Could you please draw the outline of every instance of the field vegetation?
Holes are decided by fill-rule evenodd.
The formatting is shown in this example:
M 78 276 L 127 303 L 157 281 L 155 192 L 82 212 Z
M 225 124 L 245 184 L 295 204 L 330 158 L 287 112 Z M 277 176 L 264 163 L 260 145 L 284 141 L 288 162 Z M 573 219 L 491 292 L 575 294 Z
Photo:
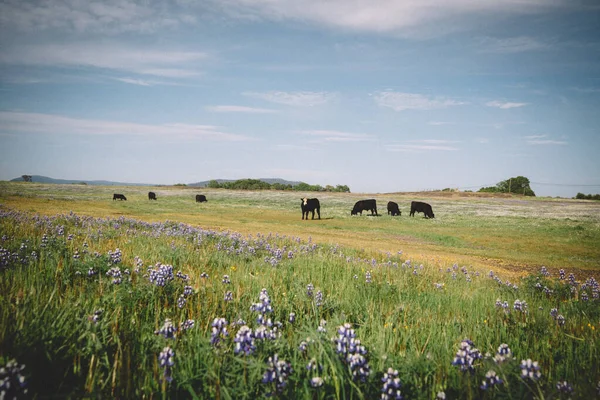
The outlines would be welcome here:
M 65 186 L 24 183 L 0 183 L 0 368 L 0 386 L 9 395 L 26 389 L 33 397 L 194 398 L 236 399 L 269 396 L 284 398 L 406 398 L 435 399 L 442 391 L 447 398 L 592 398 L 598 395 L 599 375 L 600 288 L 594 278 L 600 265 L 600 206 L 595 202 L 514 197 L 485 197 L 475 194 L 437 193 L 369 195 L 341 193 L 320 194 L 322 221 L 301 221 L 299 193 L 275 192 L 241 192 L 216 189 Z M 350 216 L 350 210 L 357 199 L 376 197 L 382 217 Z M 410 200 L 425 200 L 433 206 L 436 219 L 408 218 Z M 388 199 L 401 204 L 402 217 L 384 215 Z M 207 194 L 208 203 L 195 204 L 195 193 Z M 113 192 L 126 194 L 128 201 L 111 201 Z M 158 201 L 147 200 L 147 190 L 157 193 Z

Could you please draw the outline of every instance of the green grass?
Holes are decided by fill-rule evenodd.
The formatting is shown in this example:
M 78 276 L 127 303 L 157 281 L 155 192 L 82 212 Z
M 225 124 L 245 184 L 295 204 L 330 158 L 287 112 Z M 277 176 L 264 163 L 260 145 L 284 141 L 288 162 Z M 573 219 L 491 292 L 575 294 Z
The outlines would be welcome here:
M 261 398 L 274 387 L 260 382 L 273 353 L 290 363 L 294 370 L 280 398 L 379 398 L 383 373 L 389 368 L 397 369 L 405 398 L 432 399 L 441 390 L 450 398 L 557 398 L 556 383 L 565 379 L 575 388 L 574 399 L 595 397 L 600 371 L 598 302 L 588 288 L 589 301 L 582 301 L 582 290 L 571 291 L 566 282 L 533 274 L 520 279 L 500 271 L 501 284 L 468 265 L 466 274 L 452 268 L 454 252 L 491 256 L 509 244 L 521 261 L 539 256 L 546 260 L 554 257 L 548 246 L 562 241 L 572 254 L 590 259 L 574 265 L 593 269 L 599 259 L 584 235 L 596 238 L 598 222 L 586 203 L 555 207 L 553 200 L 520 203 L 521 199 L 431 199 L 437 219 L 349 216 L 349 209 L 358 196 L 322 195 L 322 221 L 301 221 L 296 193 L 207 192 L 209 204 L 193 203 L 196 190 L 157 188 L 158 202 L 143 199 L 147 189 L 3 184 L 0 200 L 0 246 L 13 255 L 0 269 L 0 365 L 13 358 L 25 366 L 24 373 L 32 396 L 143 398 Z M 274 310 L 268 317 L 282 323 L 277 341 L 257 341 L 257 352 L 248 356 L 235 355 L 233 339 L 239 328 L 231 324 L 241 318 L 253 329 L 257 328 L 256 314 L 249 309 L 266 287 Z M 340 324 L 351 323 L 366 350 L 371 373 L 365 382 L 354 381 L 331 340 Z M 509 344 L 515 360 L 498 366 L 488 357 L 476 361 L 473 374 L 463 373 L 451 364 L 462 339 L 469 338 L 482 353 L 494 354 L 501 343 Z M 144 275 L 159 262 L 189 274 L 194 293 L 182 309 L 176 305 L 186 283 L 176 278 L 164 287 L 155 287 Z M 195 327 L 170 340 L 154 333 L 168 317 L 175 324 L 194 318 Z M 210 346 L 211 324 L 216 316 L 228 319 L 230 333 L 217 349 Z M 175 351 L 172 383 L 163 380 L 157 356 L 166 345 Z M 540 362 L 542 378 L 537 382 L 522 381 L 518 364 L 527 357 Z M 504 378 L 505 384 L 486 393 L 478 388 L 490 368 Z M 411 242 L 425 249 L 450 249 L 441 256 L 396 254 Z M 504 312 L 494 305 L 498 299 L 512 305 L 516 299 L 528 301 L 528 313 Z M 276 268 L 264 261 L 272 255 L 264 245 L 286 250 Z M 130 272 L 118 286 L 105 273 L 114 266 Z M 249 233 L 253 236 L 195 230 L 179 221 L 206 228 L 222 228 Z M 305 291 L 310 282 L 325 296 L 321 307 Z M 113 266 L 107 252 L 121 249 L 123 261 Z M 309 379 L 318 375 L 326 380 L 319 390 L 310 387 Z M 549 314 L 553 307 L 566 318 L 562 328 Z M 236 254 L 244 240 L 257 249 L 255 255 L 246 251 Z M 127 194 L 128 202 L 112 202 L 112 191 Z M 323 370 L 307 372 L 306 365 L 313 357 Z M 322 318 L 327 321 L 327 334 L 316 331 Z M 105 310 L 97 324 L 90 320 L 97 309 Z M 298 350 L 300 342 L 311 339 L 306 354 Z M 553 290 L 550 295 L 535 287 L 537 282 Z M 136 255 L 144 262 L 139 272 L 135 272 Z M 244 229 L 234 229 L 237 219 L 245 220 Z M 291 311 L 297 314 L 296 323 L 286 322 Z M 230 289 L 234 300 L 225 302 L 224 293 Z M 231 285 L 221 283 L 224 274 L 230 275 Z M 372 283 L 364 281 L 367 270 L 372 274 Z M 505 284 L 508 279 L 519 286 L 518 290 Z M 317 247 L 309 251 L 308 236 Z M 90 267 L 100 274 L 87 277 Z M 34 216 L 34 210 L 51 218 Z M 585 278 L 577 271 L 580 284 Z

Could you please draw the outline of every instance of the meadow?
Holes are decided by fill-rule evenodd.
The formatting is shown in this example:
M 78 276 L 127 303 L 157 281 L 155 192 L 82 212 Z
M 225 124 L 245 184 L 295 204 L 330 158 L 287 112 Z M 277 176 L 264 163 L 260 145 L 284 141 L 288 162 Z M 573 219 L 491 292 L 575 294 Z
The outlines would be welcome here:
M 328 398 L 458 398 L 594 398 L 600 394 L 599 288 L 596 278 L 600 264 L 600 205 L 591 201 L 446 195 L 434 193 L 369 195 L 320 193 L 322 220 L 301 221 L 300 198 L 310 193 L 282 192 L 242 192 L 172 187 L 93 187 L 74 185 L 45 185 L 1 182 L 0 187 L 0 368 L 0 389 L 10 394 L 25 390 L 33 397 L 89 398 L 203 398 L 234 399 L 264 397 L 321 399 Z M 377 198 L 380 217 L 350 216 L 351 205 L 360 198 Z M 407 216 L 410 199 L 432 204 L 436 219 Z M 384 215 L 388 199 L 400 203 L 402 217 Z M 195 204 L 195 193 L 206 193 L 209 203 Z M 111 201 L 113 192 L 126 194 L 128 201 Z M 148 189 L 157 193 L 158 201 L 147 200 Z

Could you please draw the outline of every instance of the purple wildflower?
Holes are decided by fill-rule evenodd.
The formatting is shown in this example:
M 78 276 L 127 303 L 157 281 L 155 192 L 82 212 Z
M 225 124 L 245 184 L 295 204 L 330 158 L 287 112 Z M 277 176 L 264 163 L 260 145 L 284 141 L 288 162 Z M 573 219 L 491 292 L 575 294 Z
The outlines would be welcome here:
M 231 291 L 227 291 L 224 296 L 224 301 L 227 302 L 232 301 L 233 299 L 233 293 Z
M 522 360 L 520 367 L 521 369 L 521 377 L 525 379 L 526 378 L 537 381 L 541 376 L 540 368 L 537 361 L 533 362 L 530 358 L 526 360 Z
M 569 394 L 573 392 L 573 387 L 566 381 L 559 381 L 556 386 L 556 387 L 559 392 Z
M 170 319 L 165 319 L 163 325 L 159 330 L 155 331 L 155 334 L 164 336 L 165 339 L 175 339 L 176 337 L 177 328 L 173 325 Z
M 310 383 L 311 387 L 316 388 L 318 388 L 322 386 L 324 382 L 323 378 L 319 377 L 313 377 L 312 379 L 311 377 Z
M 296 318 L 296 314 L 293 312 L 292 311 L 289 315 L 289 319 L 287 320 L 291 323 L 294 323 Z
M 229 275 L 223 275 L 222 283 L 225 284 L 229 284 L 231 283 Z
M 163 374 L 164 379 L 168 382 L 172 382 L 172 368 L 174 365 L 174 360 L 175 352 L 169 347 L 164 347 L 162 351 L 159 355 L 159 366 L 164 369 Z
M 9 360 L 5 366 L 0 368 L 0 399 L 15 399 L 20 398 L 27 393 L 25 378 L 22 373 L 26 365 L 20 365 L 14 360 Z
M 372 276 L 370 271 L 367 271 L 365 275 L 365 282 L 369 284 L 370 283 L 372 282 Z
M 559 272 L 559 280 L 564 280 L 565 278 L 565 273 L 564 269 L 560 269 Z
M 382 390 L 381 400 L 388 400 L 393 399 L 400 400 L 403 398 L 400 391 L 401 383 L 398 377 L 398 371 L 391 368 L 388 368 L 382 379 L 383 385 Z
M 307 295 L 308 297 L 312 297 L 313 295 L 314 287 L 312 283 L 309 283 L 307 286 Z
M 196 322 L 192 319 L 189 319 L 185 321 L 180 323 L 180 331 L 185 331 L 190 329 L 194 327 L 195 323 Z
M 486 373 L 485 378 L 486 379 L 482 381 L 482 385 L 479 387 L 483 390 L 487 390 L 489 388 L 503 383 L 502 379 L 500 379 L 497 375 L 495 371 L 491 370 L 490 370 Z
M 497 348 L 497 353 L 494 357 L 494 361 L 499 364 L 512 358 L 512 354 L 511 350 L 507 344 L 502 344 Z
M 238 331 L 234 339 L 235 344 L 234 349 L 234 354 L 244 353 L 245 355 L 249 355 L 253 353 L 256 349 L 254 340 L 254 336 L 251 328 L 244 324 Z
M 178 300 L 177 304 L 180 309 L 186 306 L 187 300 L 184 294 L 181 294 L 178 299 Z
M 323 300 L 323 294 L 321 290 L 318 290 L 315 297 L 315 302 L 317 307 L 318 307 L 322 306 Z
M 214 347 L 218 347 L 220 341 L 229 335 L 227 328 L 227 320 L 224 318 L 215 318 L 212 323 L 211 336 L 211 345 Z
M 288 378 L 292 374 L 293 370 L 290 363 L 283 360 L 279 360 L 278 355 L 274 353 L 274 356 L 268 358 L 267 363 L 267 370 L 263 376 L 262 383 L 266 384 L 275 383 L 275 393 L 281 393 L 286 387 Z
M 459 366 L 461 371 L 465 372 L 467 371 L 474 372 L 474 367 L 473 363 L 478 359 L 482 358 L 480 351 L 477 348 L 473 347 L 473 342 L 468 339 L 466 339 L 461 342 L 459 351 L 457 352 L 455 357 L 451 365 Z

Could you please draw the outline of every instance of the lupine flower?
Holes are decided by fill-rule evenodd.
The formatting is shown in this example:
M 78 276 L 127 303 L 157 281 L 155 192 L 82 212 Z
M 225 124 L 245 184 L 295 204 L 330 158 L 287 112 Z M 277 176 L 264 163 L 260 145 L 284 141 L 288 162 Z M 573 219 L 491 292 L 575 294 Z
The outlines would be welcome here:
M 249 355 L 253 353 L 256 349 L 254 340 L 254 336 L 252 330 L 248 326 L 244 325 L 238 331 L 234 339 L 235 344 L 234 349 L 234 354 L 244 353 L 245 355 Z
M 73 255 L 73 258 L 77 260 L 78 259 L 80 258 L 80 255 L 78 250 L 76 250 Z
M 521 378 L 527 378 L 532 380 L 537 381 L 541 376 L 540 368 L 537 361 L 533 362 L 531 359 L 523 360 L 522 361 L 520 366 L 521 370 Z
M 565 322 L 565 317 L 562 315 L 558 315 L 556 319 L 559 326 L 564 326 Z
M 227 320 L 224 318 L 215 318 L 210 326 L 212 327 L 211 332 L 211 344 L 213 347 L 217 347 L 220 341 L 229 335 L 227 328 Z
M 16 399 L 21 397 L 27 393 L 25 378 L 22 373 L 26 365 L 20 365 L 14 360 L 9 360 L 5 366 L 0 368 L 0 399 Z
M 203 272 L 200 274 L 200 278 L 205 279 L 206 279 L 210 276 L 205 272 Z
M 558 391 L 562 393 L 566 393 L 569 394 L 573 392 L 573 387 L 566 381 L 559 381 L 556 386 Z
M 312 297 L 313 295 L 314 287 L 312 283 L 309 283 L 307 286 L 307 295 L 308 297 Z
M 323 295 L 322 291 L 318 290 L 315 297 L 315 302 L 317 307 L 319 307 L 322 305 L 323 299 Z
M 526 301 L 517 299 L 518 300 L 515 300 L 513 307 L 515 311 L 520 311 L 523 313 L 527 313 L 527 305 Z
M 180 323 L 180 331 L 185 331 L 190 329 L 194 327 L 195 323 L 196 322 L 192 319 L 189 319 L 185 321 Z
M 176 337 L 177 328 L 173 325 L 170 319 L 165 319 L 163 326 L 158 330 L 154 332 L 157 335 L 161 335 L 165 337 L 167 339 L 175 339 Z
M 176 277 L 184 281 L 189 281 L 189 275 L 182 273 L 182 271 L 178 271 L 176 274 Z
M 99 272 L 95 271 L 91 266 L 88 270 L 88 274 L 87 272 L 88 277 L 90 277 L 95 275 Z
M 568 278 L 569 284 L 572 286 L 577 286 L 577 283 L 575 277 L 573 273 L 569 273 Z
M 474 372 L 474 367 L 473 363 L 478 359 L 482 358 L 480 351 L 477 348 L 473 347 L 473 342 L 468 339 L 466 339 L 461 342 L 459 351 L 457 352 L 455 357 L 451 365 L 459 366 L 461 371 L 465 372 L 467 371 Z
M 163 374 L 164 379 L 168 382 L 172 382 L 172 368 L 174 365 L 174 360 L 175 352 L 169 347 L 164 347 L 162 352 L 159 355 L 159 366 L 164 369 Z
M 185 287 L 184 285 L 184 290 L 183 295 L 187 297 L 187 296 L 191 296 L 194 292 L 193 287 L 188 285 L 186 285 Z
M 148 280 L 153 284 L 160 287 L 164 287 L 168 283 L 174 279 L 173 266 L 169 265 L 164 265 L 159 262 L 155 266 L 154 268 L 149 268 L 149 275 Z
M 501 344 L 498 348 L 497 353 L 494 357 L 494 361 L 499 364 L 503 362 L 512 358 L 512 354 L 511 350 L 507 344 Z
M 113 264 L 117 264 L 121 262 L 122 260 L 122 254 L 120 249 L 118 247 L 114 252 L 110 251 L 110 249 L 108 253 L 110 261 Z
M 177 303 L 179 308 L 182 308 L 186 306 L 187 300 L 184 294 L 181 294 L 178 299 L 178 301 Z
M 326 333 L 326 329 L 327 321 L 323 319 L 320 322 L 319 327 L 317 329 L 318 332 L 321 333 Z
M 99 309 L 95 311 L 93 315 L 88 318 L 91 321 L 95 323 L 99 323 L 98 322 L 101 318 L 104 311 L 103 309 Z
M 307 349 L 308 343 L 308 338 L 307 341 L 302 341 L 299 346 L 298 348 L 300 352 L 304 353 Z
M 370 271 L 367 271 L 365 275 L 365 281 L 366 283 L 370 283 L 372 282 L 372 278 L 371 273 Z
M 336 346 L 336 351 L 342 359 L 350 368 L 352 372 L 353 379 L 357 380 L 365 381 L 370 374 L 370 368 L 366 359 L 364 356 L 367 352 L 366 348 L 362 346 L 360 340 L 356 339 L 354 330 L 349 322 L 338 327 L 338 337 L 333 339 Z
M 224 296 L 224 301 L 227 302 L 232 301 L 233 299 L 233 293 L 231 291 L 227 291 Z
M 289 318 L 288 320 L 290 323 L 294 323 L 296 318 L 296 314 L 293 312 L 289 314 Z
M 544 276 L 550 276 L 550 274 L 545 266 L 542 266 L 541 269 L 540 273 Z
M 557 318 L 558 314 L 558 310 L 556 308 L 552 308 L 550 311 L 550 315 L 555 319 Z
M 229 284 L 231 283 L 229 275 L 223 275 L 222 283 L 225 284 Z
M 267 370 L 263 376 L 262 382 L 266 384 L 275 383 L 275 393 L 281 393 L 285 388 L 287 384 L 287 380 L 293 371 L 290 363 L 283 360 L 279 360 L 278 355 L 274 353 L 274 356 L 268 358 L 267 365 Z
M 581 300 L 583 301 L 587 301 L 589 300 L 589 296 L 588 296 L 587 292 L 583 291 L 585 292 L 581 292 Z
M 559 278 L 560 280 L 564 280 L 565 278 L 565 273 L 564 269 L 560 269 L 559 272 Z
M 444 288 L 444 283 L 434 283 L 435 288 L 441 290 Z
M 312 379 L 311 377 L 310 383 L 311 387 L 316 388 L 318 388 L 322 386 L 324 382 L 322 378 L 320 377 L 313 377 Z
M 403 398 L 400 391 L 401 383 L 398 377 L 398 371 L 391 368 L 388 368 L 382 379 L 383 385 L 382 390 L 381 400 L 388 400 L 393 399 L 400 400 Z
M 487 390 L 489 388 L 499 384 L 502 384 L 504 382 L 497 375 L 495 371 L 491 370 L 490 370 L 486 373 L 485 380 L 482 381 L 482 385 L 479 387 L 483 390 Z

